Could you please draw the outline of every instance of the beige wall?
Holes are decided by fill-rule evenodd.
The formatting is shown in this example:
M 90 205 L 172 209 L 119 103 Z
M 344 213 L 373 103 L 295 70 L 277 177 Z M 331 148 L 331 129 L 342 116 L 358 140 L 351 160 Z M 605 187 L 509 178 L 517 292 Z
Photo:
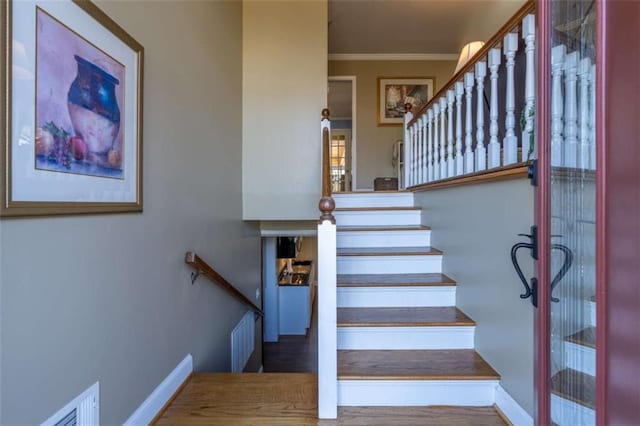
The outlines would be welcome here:
M 519 298 L 524 289 L 511 264 L 510 257 L 511 246 L 520 241 L 526 241 L 525 237 L 518 237 L 517 233 L 529 233 L 533 220 L 533 188 L 526 179 L 471 185 L 420 192 L 415 195 L 416 205 L 423 207 L 423 223 L 432 226 L 432 246 L 444 251 L 443 272 L 457 281 L 457 307 L 476 321 L 475 347 L 480 354 L 501 376 L 501 385 L 529 414 L 533 415 L 534 397 L 533 377 L 534 371 L 533 329 L 534 310 L 529 299 L 525 300 Z M 519 257 L 525 276 L 532 277 L 533 262 L 527 253 L 520 253 Z
M 320 197 L 320 113 L 326 105 L 327 87 L 327 0 L 299 1 L 256 1 L 244 0 L 243 17 L 243 191 L 243 217 L 248 220 L 307 220 L 318 218 L 317 204 Z
M 103 425 L 121 424 L 189 352 L 193 355 L 196 371 L 228 371 L 230 367 L 229 333 L 247 310 L 214 284 L 201 277 L 192 287 L 189 268 L 184 264 L 185 251 L 194 250 L 252 299 L 260 282 L 260 242 L 257 227 L 241 222 L 242 142 L 241 108 L 242 74 L 241 38 L 242 6 L 240 2 L 159 2 L 137 1 L 117 2 L 104 0 L 97 3 L 145 47 L 144 152 L 144 213 L 138 214 L 7 220 L 0 222 L 1 362 L 1 425 L 38 425 L 93 383 L 100 381 L 101 421 Z M 249 368 L 256 372 L 261 358 L 259 345 Z
M 393 144 L 403 136 L 402 126 L 377 127 L 377 77 L 435 77 L 436 90 L 448 82 L 456 65 L 456 61 L 329 61 L 329 76 L 356 76 L 356 139 L 356 189 L 372 189 L 375 177 L 388 176 L 395 176 L 392 161 Z

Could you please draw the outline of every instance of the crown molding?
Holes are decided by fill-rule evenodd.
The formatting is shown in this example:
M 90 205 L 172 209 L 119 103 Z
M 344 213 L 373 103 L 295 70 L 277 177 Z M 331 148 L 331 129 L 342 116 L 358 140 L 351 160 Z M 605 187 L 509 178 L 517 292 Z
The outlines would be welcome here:
M 334 53 L 332 54 L 328 54 L 328 60 L 333 61 L 457 61 L 459 56 L 457 53 Z

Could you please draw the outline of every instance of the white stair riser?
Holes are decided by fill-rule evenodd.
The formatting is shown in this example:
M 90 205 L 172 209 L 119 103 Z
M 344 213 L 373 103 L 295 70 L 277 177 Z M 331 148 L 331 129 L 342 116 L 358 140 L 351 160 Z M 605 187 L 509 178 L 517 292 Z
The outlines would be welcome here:
M 596 327 L 596 317 L 597 313 L 596 306 L 596 302 L 591 301 L 587 303 L 589 303 L 590 319 L 590 324 L 592 327 Z
M 338 226 L 383 226 L 406 225 L 421 225 L 421 210 L 369 210 L 367 211 L 334 211 L 334 215 Z
M 430 246 L 430 230 L 420 230 L 410 231 L 341 231 L 337 232 L 337 248 L 348 247 L 356 248 L 367 247 L 405 247 Z
M 488 406 L 495 404 L 495 392 L 498 384 L 498 380 L 360 380 L 338 380 L 338 406 L 418 406 L 441 405 L 474 406 Z
M 551 415 L 552 421 L 560 426 L 591 426 L 596 424 L 595 411 L 589 408 L 563 398 L 557 395 L 553 394 L 551 396 Z
M 413 193 L 365 193 L 361 194 L 333 194 L 332 197 L 333 197 L 337 208 L 355 208 L 378 207 L 414 207 L 414 202 Z
M 409 255 L 407 256 L 338 256 L 337 261 L 337 268 L 338 274 L 379 274 L 420 273 L 442 273 L 442 255 Z
M 418 350 L 441 349 L 473 349 L 475 326 L 435 326 L 433 327 L 338 327 L 337 345 L 338 349 L 347 350 Z
M 596 353 L 595 349 L 570 342 L 564 342 L 565 350 L 565 366 L 574 370 L 580 371 L 586 374 L 594 376 L 596 375 Z
M 338 287 L 337 292 L 337 307 L 438 307 L 455 306 L 456 300 L 456 286 L 425 286 L 423 287 Z

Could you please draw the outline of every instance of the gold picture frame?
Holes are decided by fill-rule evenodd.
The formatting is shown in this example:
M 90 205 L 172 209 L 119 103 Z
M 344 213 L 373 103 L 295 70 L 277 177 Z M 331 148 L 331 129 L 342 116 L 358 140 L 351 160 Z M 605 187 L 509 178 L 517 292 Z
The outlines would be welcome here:
M 377 126 L 401 126 L 404 122 L 405 103 L 412 103 L 414 112 L 428 102 L 432 97 L 434 93 L 435 77 L 378 77 L 377 82 Z
M 0 83 L 0 95 L 4 101 L 0 109 L 0 124 L 2 131 L 0 142 L 0 218 L 138 212 L 143 210 L 142 158 L 143 120 L 143 82 L 144 48 L 121 27 L 89 0 L 69 0 L 55 3 L 55 8 L 42 3 L 4 0 L 0 4 L 0 17 L 2 23 L 0 68 L 4 75 Z M 68 73 L 64 82 L 54 82 L 60 90 L 66 89 L 64 96 L 43 100 L 38 91 L 40 80 L 54 80 L 57 75 L 38 71 L 59 59 L 50 55 L 40 61 L 40 44 L 63 45 L 55 50 L 66 53 L 59 60 L 66 61 L 65 66 L 75 57 L 77 70 L 70 87 Z M 122 78 L 118 79 L 106 72 L 102 62 L 93 63 L 82 58 L 72 48 L 76 44 L 122 64 Z M 104 101 L 105 82 L 96 89 L 93 78 L 91 86 L 77 84 L 81 67 L 89 67 L 91 73 L 101 72 L 114 88 L 119 85 L 110 100 Z M 45 131 L 36 119 L 44 105 L 53 109 L 47 102 L 54 103 L 58 115 L 64 104 L 65 125 L 56 126 L 51 119 Z M 92 93 L 99 93 L 95 100 L 87 101 L 80 107 L 73 103 L 78 96 L 72 94 L 74 85 Z M 48 18 L 56 34 L 63 34 L 61 41 L 38 35 L 44 26 L 41 15 Z M 80 110 L 81 117 L 74 120 L 72 107 Z M 105 102 L 111 102 L 112 110 L 105 109 Z M 93 132 L 98 123 L 104 127 Z M 74 41 L 65 45 L 66 38 Z M 84 135 L 78 128 L 87 130 Z M 96 144 L 106 141 L 105 146 Z

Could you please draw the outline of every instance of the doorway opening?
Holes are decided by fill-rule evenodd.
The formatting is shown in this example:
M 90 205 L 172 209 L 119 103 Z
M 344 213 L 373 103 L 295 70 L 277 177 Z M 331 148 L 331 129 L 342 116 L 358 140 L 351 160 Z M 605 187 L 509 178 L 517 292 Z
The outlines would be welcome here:
M 356 76 L 329 76 L 328 81 L 328 105 L 331 115 L 331 164 L 332 192 L 348 192 L 357 190 L 356 179 Z

